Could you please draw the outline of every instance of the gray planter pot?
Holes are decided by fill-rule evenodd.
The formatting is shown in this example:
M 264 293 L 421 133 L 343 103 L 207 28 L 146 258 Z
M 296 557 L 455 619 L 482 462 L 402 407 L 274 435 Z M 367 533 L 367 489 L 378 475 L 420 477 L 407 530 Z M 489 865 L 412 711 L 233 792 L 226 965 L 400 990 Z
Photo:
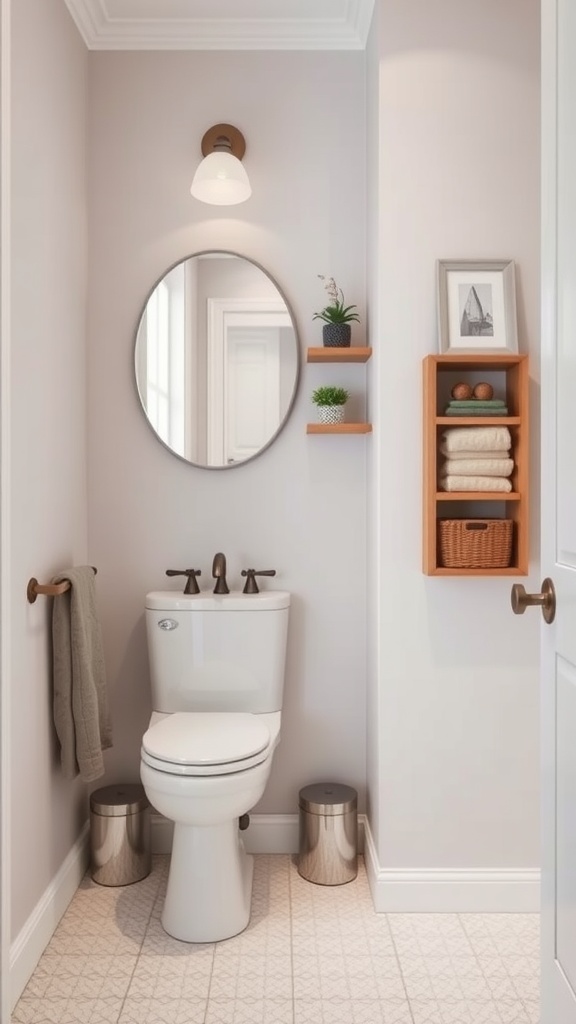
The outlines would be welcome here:
M 323 326 L 323 345 L 326 347 L 350 347 L 351 337 L 351 327 L 350 323 L 325 323 Z

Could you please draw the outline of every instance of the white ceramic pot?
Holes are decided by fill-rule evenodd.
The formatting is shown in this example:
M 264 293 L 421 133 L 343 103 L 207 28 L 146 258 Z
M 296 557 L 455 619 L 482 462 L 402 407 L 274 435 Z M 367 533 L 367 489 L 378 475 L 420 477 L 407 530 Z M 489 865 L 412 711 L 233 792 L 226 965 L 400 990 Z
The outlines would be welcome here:
M 344 405 L 333 405 L 331 406 L 319 406 L 319 421 L 323 424 L 336 424 L 344 422 Z

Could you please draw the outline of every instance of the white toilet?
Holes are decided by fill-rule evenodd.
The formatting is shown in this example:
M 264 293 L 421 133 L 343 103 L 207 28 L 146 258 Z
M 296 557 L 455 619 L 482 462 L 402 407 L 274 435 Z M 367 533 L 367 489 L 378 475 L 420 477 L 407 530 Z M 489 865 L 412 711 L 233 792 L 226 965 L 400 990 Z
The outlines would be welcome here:
M 245 929 L 250 919 L 253 861 L 245 851 L 237 820 L 255 806 L 265 790 L 280 732 L 290 594 L 279 590 L 254 594 L 188 595 L 172 591 L 156 591 L 146 596 L 146 622 L 151 676 L 153 713 L 141 748 L 141 779 L 151 805 L 175 824 L 167 891 L 162 917 L 163 928 L 175 938 L 190 942 L 211 942 L 227 938 Z

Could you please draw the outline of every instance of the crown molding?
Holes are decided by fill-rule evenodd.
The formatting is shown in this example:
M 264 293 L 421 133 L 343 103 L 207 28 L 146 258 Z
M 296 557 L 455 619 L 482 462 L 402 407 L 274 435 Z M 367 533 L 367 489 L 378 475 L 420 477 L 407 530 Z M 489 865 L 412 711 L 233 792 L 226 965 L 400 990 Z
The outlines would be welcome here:
M 260 4 L 254 0 L 245 0 L 243 17 L 228 17 L 226 11 L 231 5 L 225 0 L 220 1 L 220 17 L 200 17 L 207 5 L 200 0 L 148 0 L 142 7 L 146 15 L 133 15 L 134 4 L 126 0 L 65 0 L 66 5 L 87 47 L 91 50 L 361 50 L 365 47 L 375 0 L 330 0 L 308 0 L 304 8 L 301 0 L 284 0 L 281 17 L 259 15 Z M 216 0 L 212 0 L 211 11 L 219 12 Z

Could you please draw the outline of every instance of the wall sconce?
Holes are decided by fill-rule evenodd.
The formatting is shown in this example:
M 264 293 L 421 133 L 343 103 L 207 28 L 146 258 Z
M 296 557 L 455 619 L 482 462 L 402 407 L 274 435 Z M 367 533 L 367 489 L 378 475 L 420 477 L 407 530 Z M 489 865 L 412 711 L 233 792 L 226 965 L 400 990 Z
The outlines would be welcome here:
M 201 149 L 204 158 L 199 165 L 194 176 L 190 190 L 193 197 L 205 203 L 216 205 L 235 205 L 248 199 L 252 191 L 247 173 L 241 162 L 246 146 L 244 137 L 239 130 L 229 124 L 218 124 L 209 129 L 202 138 Z

